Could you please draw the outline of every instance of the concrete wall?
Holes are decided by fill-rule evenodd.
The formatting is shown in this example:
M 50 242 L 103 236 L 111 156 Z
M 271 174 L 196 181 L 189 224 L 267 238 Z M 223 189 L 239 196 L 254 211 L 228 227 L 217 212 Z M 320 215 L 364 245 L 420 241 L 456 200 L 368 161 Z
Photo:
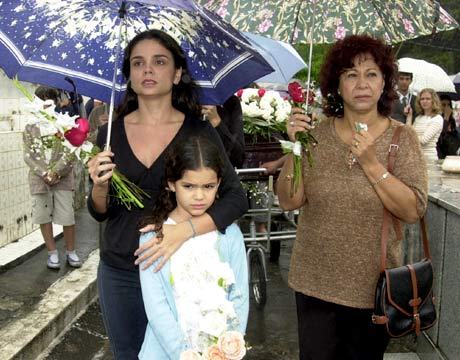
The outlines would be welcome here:
M 27 178 L 28 168 L 23 161 L 22 142 L 22 132 L 18 131 L 0 132 L 0 247 L 20 238 L 38 228 L 31 223 L 31 203 L 28 183 Z
M 440 359 L 456 360 L 460 358 L 460 277 L 459 273 L 460 265 L 460 194 L 457 189 L 444 193 L 431 193 L 427 216 L 428 235 L 435 274 L 434 290 L 437 303 L 438 320 L 434 327 L 430 329 L 418 338 L 417 352 L 421 360 L 436 360 Z

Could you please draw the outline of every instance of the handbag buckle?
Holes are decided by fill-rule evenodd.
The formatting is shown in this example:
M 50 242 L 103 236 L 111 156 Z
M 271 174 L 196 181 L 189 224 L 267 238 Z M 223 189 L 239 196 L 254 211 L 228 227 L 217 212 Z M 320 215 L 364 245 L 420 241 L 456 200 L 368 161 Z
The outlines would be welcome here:
M 396 152 L 397 151 L 399 150 L 399 145 L 395 144 L 390 144 L 389 147 L 388 152 L 390 153 L 394 148 Z
M 386 316 L 380 316 L 373 314 L 372 313 L 371 319 L 372 323 L 377 324 L 384 324 L 388 323 L 388 317 Z

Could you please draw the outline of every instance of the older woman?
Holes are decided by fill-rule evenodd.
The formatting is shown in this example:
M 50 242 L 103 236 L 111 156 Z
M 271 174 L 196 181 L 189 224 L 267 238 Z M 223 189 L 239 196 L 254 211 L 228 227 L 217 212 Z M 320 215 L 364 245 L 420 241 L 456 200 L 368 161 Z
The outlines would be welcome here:
M 412 123 L 411 118 L 408 118 L 408 124 L 412 124 L 418 136 L 427 160 L 430 161 L 434 161 L 438 159 L 436 145 L 443 128 L 443 121 L 441 103 L 439 97 L 434 89 L 429 88 L 425 88 L 418 94 L 416 102 L 416 113 L 419 114 Z
M 300 359 L 382 359 L 389 340 L 383 326 L 373 324 L 371 320 L 375 289 L 379 273 L 380 243 L 384 206 L 402 223 L 415 223 L 425 211 L 427 202 L 427 178 L 424 157 L 415 131 L 390 118 L 391 105 L 395 95 L 394 87 L 397 70 L 391 48 L 381 41 L 368 36 L 351 36 L 337 42 L 330 50 L 321 69 L 321 91 L 325 100 L 324 112 L 328 117 L 311 129 L 309 118 L 298 108 L 293 109 L 288 126 L 288 135 L 293 141 L 297 132 L 310 130 L 319 143 L 311 149 L 315 167 L 310 169 L 304 157 L 302 180 L 295 193 L 291 196 L 291 181 L 293 170 L 293 154 L 287 157 L 277 183 L 277 191 L 281 207 L 287 210 L 301 208 L 296 239 L 292 255 L 288 283 L 296 292 L 300 354 Z M 398 126 L 404 126 L 400 139 L 394 174 L 387 173 L 389 147 L 395 130 Z M 401 241 L 392 230 L 388 245 L 388 266 L 398 266 L 401 258 Z M 367 130 L 356 130 L 356 123 L 366 124 Z

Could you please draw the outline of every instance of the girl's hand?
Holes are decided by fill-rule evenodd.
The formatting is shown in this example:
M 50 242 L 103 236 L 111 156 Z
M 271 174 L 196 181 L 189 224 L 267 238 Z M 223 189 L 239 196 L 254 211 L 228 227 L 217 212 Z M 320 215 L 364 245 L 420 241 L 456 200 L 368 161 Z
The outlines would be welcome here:
M 297 132 L 306 131 L 312 128 L 311 121 L 312 120 L 309 116 L 305 114 L 305 110 L 297 107 L 292 107 L 290 118 L 287 121 L 286 127 L 289 138 L 292 142 L 296 142 L 295 136 Z
M 158 272 L 168 260 L 180 247 L 187 240 L 186 233 L 182 228 L 182 224 L 184 224 L 188 227 L 190 226 L 186 223 L 182 223 L 175 225 L 164 225 L 162 230 L 163 236 L 162 241 L 158 237 L 154 237 L 146 242 L 135 251 L 134 255 L 139 256 L 135 263 L 136 266 L 146 260 L 146 262 L 141 269 L 144 270 L 148 268 L 158 260 L 161 258 L 160 262 L 153 272 Z M 141 232 L 152 231 L 153 226 L 149 225 L 140 230 Z
M 354 134 L 351 145 L 351 151 L 358 159 L 361 166 L 362 167 L 370 166 L 372 164 L 377 160 L 375 152 L 374 143 L 374 138 L 368 131 L 362 130 Z
M 102 151 L 94 156 L 87 164 L 89 174 L 95 186 L 99 186 L 108 187 L 108 180 L 112 177 L 113 169 L 117 166 L 113 163 L 111 158 L 114 154 L 110 151 Z

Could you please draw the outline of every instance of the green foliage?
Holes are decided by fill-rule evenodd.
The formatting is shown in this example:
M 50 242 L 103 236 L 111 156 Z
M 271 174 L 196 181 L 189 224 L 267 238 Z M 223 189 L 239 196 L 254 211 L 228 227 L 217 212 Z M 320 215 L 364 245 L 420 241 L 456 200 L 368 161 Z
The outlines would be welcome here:
M 313 52 L 311 70 L 311 80 L 315 81 L 315 83 L 319 84 L 319 78 L 320 70 L 323 60 L 327 53 L 327 52 L 332 45 L 330 44 L 314 44 L 313 47 Z M 294 47 L 307 64 L 308 64 L 310 44 L 295 44 Z M 303 69 L 297 73 L 294 77 L 306 82 L 308 78 L 308 69 Z

